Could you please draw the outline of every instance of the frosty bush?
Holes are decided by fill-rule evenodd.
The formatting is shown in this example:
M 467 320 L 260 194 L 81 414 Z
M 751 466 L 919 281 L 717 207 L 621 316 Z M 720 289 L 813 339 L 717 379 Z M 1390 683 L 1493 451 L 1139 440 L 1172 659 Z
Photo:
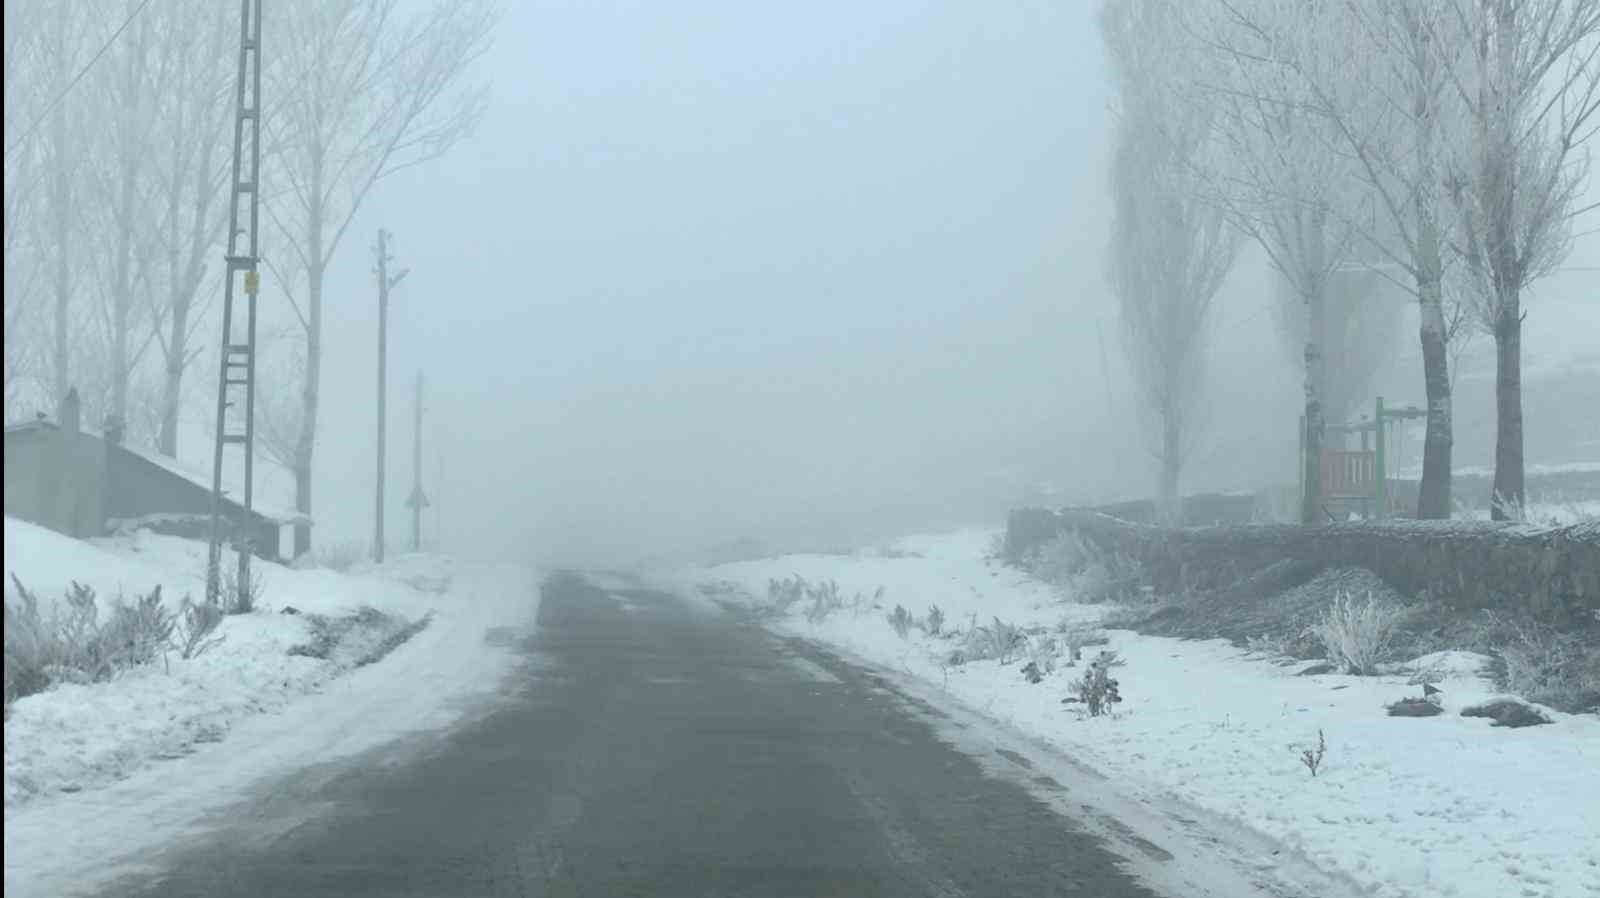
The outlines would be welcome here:
M 1600 651 L 1593 634 L 1562 633 L 1546 625 L 1530 622 L 1512 623 L 1510 641 L 1499 648 L 1498 654 L 1503 663 L 1502 685 L 1505 690 L 1534 702 L 1571 712 L 1600 710 Z
M 175 628 L 175 617 L 162 603 L 160 585 L 130 606 L 119 601 L 113 604 L 110 619 L 98 634 L 103 644 L 102 651 L 108 663 L 115 669 L 149 663 L 170 648 Z
M 923 628 L 928 635 L 936 637 L 941 635 L 945 619 L 943 611 L 936 604 L 930 606 L 928 613 L 924 620 Z
M 7 600 L 4 604 L 4 703 L 8 708 L 15 699 L 41 691 L 51 685 L 46 671 L 58 664 L 63 651 L 53 627 L 43 619 L 38 607 L 37 597 L 13 577 L 17 596 L 15 601 Z
M 176 621 L 162 603 L 160 586 L 130 606 L 118 600 L 111 605 L 109 619 L 101 623 L 97 596 L 92 588 L 74 581 L 69 588 L 64 606 L 47 620 L 39 608 L 37 596 L 13 576 L 16 598 L 5 602 L 4 630 L 5 704 L 64 682 L 89 683 L 107 680 L 123 669 L 151 662 L 171 647 Z
M 1347 593 L 1341 593 L 1334 601 L 1321 620 L 1313 626 L 1313 631 L 1326 648 L 1328 657 L 1350 673 L 1368 675 L 1376 673 L 1378 664 L 1385 660 L 1395 633 L 1405 613 L 1402 608 L 1379 598 L 1369 592 L 1364 602 L 1357 600 Z
M 769 578 L 767 597 L 769 608 L 779 615 L 786 615 L 791 608 L 805 597 L 806 582 L 797 575 L 781 580 Z
M 963 655 L 966 661 L 983 660 L 998 660 L 1002 665 L 1009 664 L 1026 642 L 1026 638 L 1019 627 L 995 617 L 991 626 L 972 626 L 967 635 Z
M 1052 636 L 1039 636 L 1027 642 L 1027 655 L 1029 659 L 1029 665 L 1034 668 L 1041 677 L 1050 674 L 1055 671 L 1062 647 L 1061 641 Z
M 836 582 L 829 580 L 815 585 L 806 584 L 804 588 L 810 604 L 805 613 L 807 620 L 814 624 L 822 621 L 831 613 L 844 607 L 845 601 L 840 593 Z
M 248 582 L 240 582 L 237 564 L 224 565 L 222 581 L 222 607 L 226 614 L 247 614 L 253 612 L 263 593 L 263 580 L 260 570 L 253 566 L 250 571 Z
M 1007 546 L 1006 534 L 1002 531 L 992 534 L 988 542 L 985 560 L 998 560 L 1005 557 Z
M 1083 704 L 1091 716 L 1100 716 L 1110 711 L 1112 705 L 1122 702 L 1118 680 L 1110 676 L 1110 669 L 1123 663 L 1114 651 L 1101 651 L 1085 672 L 1082 678 L 1074 684 L 1075 699 Z
M 1030 554 L 1024 566 L 1037 578 L 1053 586 L 1064 599 L 1091 604 L 1125 601 L 1141 597 L 1141 571 L 1136 561 L 1123 553 L 1106 551 L 1074 529 L 1060 533 Z
M 898 636 L 902 639 L 907 639 L 913 622 L 912 617 L 903 606 L 897 604 L 892 613 L 887 616 L 888 623 Z
M 187 595 L 182 601 L 178 615 L 174 643 L 181 657 L 186 660 L 197 658 L 223 641 L 225 637 L 213 635 L 224 615 L 219 605 L 212 602 L 196 604 Z
M 1084 624 L 1064 624 L 1061 628 L 1061 640 L 1068 652 L 1068 665 L 1076 664 L 1082 657 L 1082 649 L 1091 646 L 1109 644 L 1109 638 L 1100 628 Z

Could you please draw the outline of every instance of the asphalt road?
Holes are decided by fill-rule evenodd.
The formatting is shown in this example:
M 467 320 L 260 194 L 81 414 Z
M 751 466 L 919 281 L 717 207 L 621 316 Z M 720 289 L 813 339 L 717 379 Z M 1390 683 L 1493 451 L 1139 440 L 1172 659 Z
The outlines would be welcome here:
M 975 760 L 948 744 L 880 678 L 803 643 L 773 637 L 749 622 L 649 590 L 604 591 L 575 575 L 557 575 L 544 585 L 537 633 L 520 641 L 528 661 L 515 687 L 496 707 L 420 748 L 374 755 L 291 786 L 245 819 L 221 822 L 208 837 L 155 861 L 157 871 L 120 883 L 107 894 L 144 896 L 464 898 L 468 896 L 739 896 L 984 896 L 1146 896 L 1099 840 L 1016 784 L 986 774 Z

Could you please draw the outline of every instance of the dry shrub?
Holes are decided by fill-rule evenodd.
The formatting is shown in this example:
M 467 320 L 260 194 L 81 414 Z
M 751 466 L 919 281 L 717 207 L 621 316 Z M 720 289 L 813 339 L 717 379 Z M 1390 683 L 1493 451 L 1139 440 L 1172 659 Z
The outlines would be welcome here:
M 897 635 L 903 640 L 908 638 L 913 622 L 912 615 L 902 606 L 897 604 L 892 612 L 887 617 L 888 622 Z
M 1509 623 L 1510 639 L 1497 650 L 1503 664 L 1502 689 L 1532 701 L 1568 712 L 1600 711 L 1600 644 L 1592 627 L 1588 633 L 1564 633 L 1537 622 L 1524 621 Z
M 1075 699 L 1086 707 L 1090 716 L 1099 716 L 1110 712 L 1112 706 L 1122 701 L 1119 690 L 1119 681 L 1109 675 L 1110 668 L 1124 664 L 1114 651 L 1101 651 L 1085 672 L 1081 680 L 1074 684 Z
M 4 698 L 7 707 L 18 698 L 40 692 L 59 683 L 87 683 L 107 681 L 124 669 L 152 662 L 171 648 L 177 620 L 162 604 L 160 586 L 130 605 L 119 600 L 112 602 L 108 619 L 102 622 L 97 598 L 93 588 L 73 581 L 63 604 L 48 620 L 40 610 L 37 596 L 12 576 L 17 599 L 5 601 L 4 630 Z
M 1141 587 L 1142 571 L 1135 559 L 1120 552 L 1107 551 L 1076 530 L 1068 530 L 1060 533 L 1028 555 L 1023 566 L 1037 578 L 1055 587 L 1062 597 L 1068 600 L 1090 604 L 1127 601 L 1144 598 L 1144 591 Z
M 1405 615 L 1404 608 L 1381 599 L 1369 592 L 1365 600 L 1357 600 L 1348 593 L 1340 593 L 1319 622 L 1313 626 L 1313 631 L 1324 644 L 1328 657 L 1350 673 L 1365 675 L 1375 674 L 1379 664 L 1388 659 L 1390 647 L 1397 630 Z

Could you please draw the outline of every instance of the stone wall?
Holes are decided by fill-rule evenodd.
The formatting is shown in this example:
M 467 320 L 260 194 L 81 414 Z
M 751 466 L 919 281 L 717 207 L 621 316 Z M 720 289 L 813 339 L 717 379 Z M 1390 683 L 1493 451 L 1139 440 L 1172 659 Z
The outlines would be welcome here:
M 1132 523 L 1091 511 L 1023 509 L 1011 513 L 1006 536 L 1006 556 L 1016 561 L 1058 533 L 1072 529 L 1104 550 L 1128 555 L 1141 563 L 1158 593 L 1220 588 L 1281 559 L 1295 559 L 1330 567 L 1368 568 L 1400 593 L 1462 609 L 1492 608 L 1530 616 L 1563 627 L 1592 624 L 1600 608 L 1600 521 L 1543 530 L 1515 524 L 1401 521 L 1332 524 L 1321 526 L 1259 525 L 1164 529 Z

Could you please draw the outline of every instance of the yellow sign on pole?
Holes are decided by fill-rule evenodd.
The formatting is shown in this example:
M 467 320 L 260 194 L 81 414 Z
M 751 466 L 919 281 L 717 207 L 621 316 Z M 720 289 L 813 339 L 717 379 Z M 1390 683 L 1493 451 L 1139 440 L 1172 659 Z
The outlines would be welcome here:
M 259 283 L 259 272 L 252 270 L 245 271 L 244 286 L 244 292 L 249 295 L 254 296 L 258 293 Z

